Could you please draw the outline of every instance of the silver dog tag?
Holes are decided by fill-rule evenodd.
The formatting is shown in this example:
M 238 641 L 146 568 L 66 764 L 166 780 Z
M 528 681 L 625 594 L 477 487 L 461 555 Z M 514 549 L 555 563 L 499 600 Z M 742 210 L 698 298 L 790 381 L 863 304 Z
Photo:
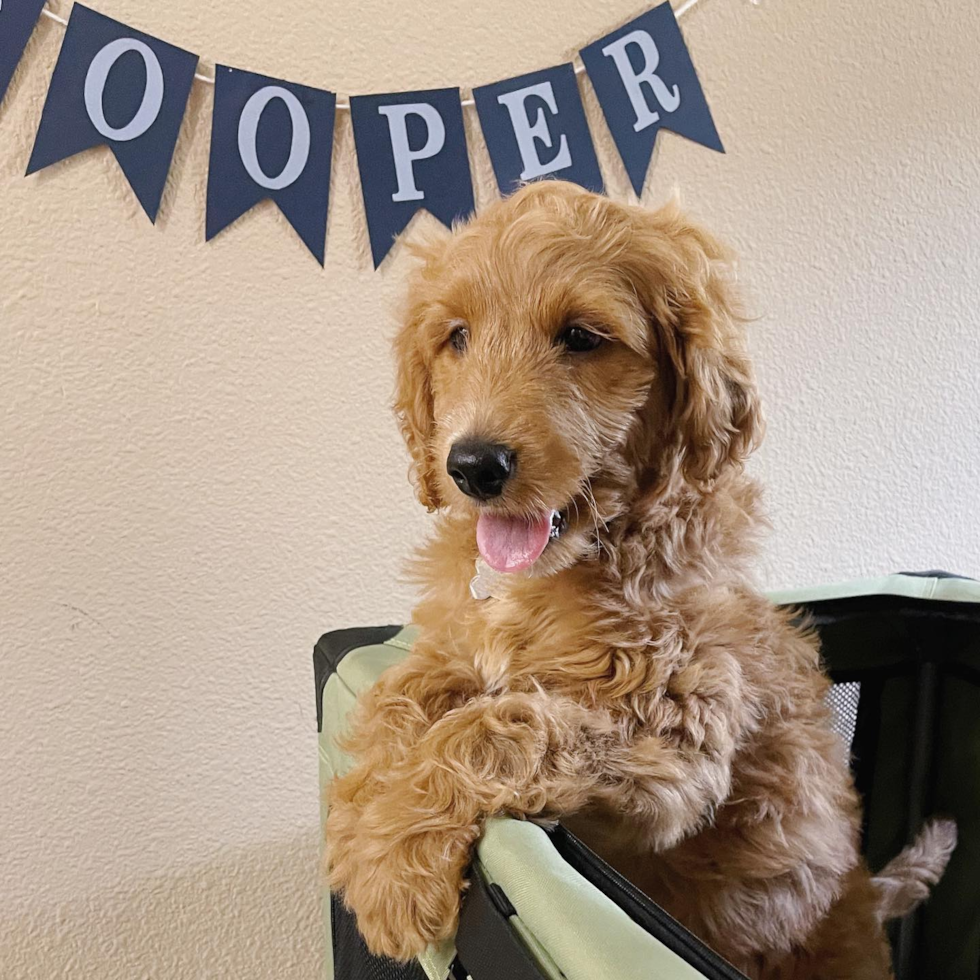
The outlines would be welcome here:
M 472 597 L 479 601 L 494 597 L 495 587 L 499 585 L 501 574 L 490 567 L 481 558 L 477 558 L 475 565 L 476 573 L 470 582 L 469 589 Z

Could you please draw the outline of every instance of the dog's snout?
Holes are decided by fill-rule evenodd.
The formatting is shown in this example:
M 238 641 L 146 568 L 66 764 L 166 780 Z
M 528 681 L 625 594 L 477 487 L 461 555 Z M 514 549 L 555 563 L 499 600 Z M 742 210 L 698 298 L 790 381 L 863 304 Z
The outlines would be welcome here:
M 452 446 L 447 459 L 447 471 L 461 491 L 474 499 L 487 500 L 497 497 L 502 493 L 506 483 L 514 474 L 516 467 L 516 452 L 504 444 L 469 441 L 460 441 Z

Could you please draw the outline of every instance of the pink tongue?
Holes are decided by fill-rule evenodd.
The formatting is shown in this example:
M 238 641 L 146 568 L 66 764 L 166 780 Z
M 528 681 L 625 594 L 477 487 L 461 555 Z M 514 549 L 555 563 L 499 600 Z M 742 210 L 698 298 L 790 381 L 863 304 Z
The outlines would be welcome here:
M 536 515 L 532 520 L 489 514 L 480 515 L 477 526 L 477 542 L 481 557 L 497 572 L 515 572 L 526 568 L 533 564 L 542 553 L 547 545 L 551 534 L 551 511 Z

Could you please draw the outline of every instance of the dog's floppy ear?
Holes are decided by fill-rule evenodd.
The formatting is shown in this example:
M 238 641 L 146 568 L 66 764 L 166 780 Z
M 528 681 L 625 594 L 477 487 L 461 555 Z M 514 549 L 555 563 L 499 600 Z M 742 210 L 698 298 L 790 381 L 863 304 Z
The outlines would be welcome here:
M 438 263 L 446 242 L 445 236 L 433 237 L 410 244 L 411 251 L 422 260 L 410 282 L 408 307 L 401 327 L 394 340 L 396 379 L 394 402 L 395 415 L 412 460 L 410 476 L 420 502 L 431 512 L 442 506 L 436 483 L 431 443 L 434 429 L 433 398 L 430 373 L 425 346 L 425 324 L 429 305 L 428 294 L 431 283 L 439 276 Z
M 433 400 L 429 372 L 421 342 L 421 311 L 415 311 L 406 320 L 396 336 L 394 343 L 396 363 L 396 384 L 394 404 L 395 415 L 412 460 L 410 475 L 420 502 L 431 512 L 440 506 L 434 478 L 431 444 L 433 428 Z
M 667 392 L 669 441 L 687 481 L 704 489 L 729 466 L 741 464 L 762 438 L 763 422 L 754 377 L 743 342 L 742 323 L 730 278 L 731 256 L 727 249 L 685 216 L 675 202 L 655 212 L 636 211 L 632 256 L 634 285 L 655 331 L 655 344 L 664 381 L 673 389 Z

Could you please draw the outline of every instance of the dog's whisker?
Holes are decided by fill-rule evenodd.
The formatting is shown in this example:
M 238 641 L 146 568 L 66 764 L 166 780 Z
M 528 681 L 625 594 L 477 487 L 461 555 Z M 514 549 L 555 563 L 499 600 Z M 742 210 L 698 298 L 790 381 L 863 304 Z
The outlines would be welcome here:
M 591 513 L 593 520 L 595 535 L 595 548 L 597 557 L 601 556 L 603 546 L 599 528 L 600 518 L 590 478 L 586 477 L 583 483 L 582 492 Z
M 605 545 L 601 533 L 607 529 L 606 523 L 602 520 L 591 483 L 589 479 L 588 487 L 596 533 L 596 539 L 598 552 L 600 555 Z

